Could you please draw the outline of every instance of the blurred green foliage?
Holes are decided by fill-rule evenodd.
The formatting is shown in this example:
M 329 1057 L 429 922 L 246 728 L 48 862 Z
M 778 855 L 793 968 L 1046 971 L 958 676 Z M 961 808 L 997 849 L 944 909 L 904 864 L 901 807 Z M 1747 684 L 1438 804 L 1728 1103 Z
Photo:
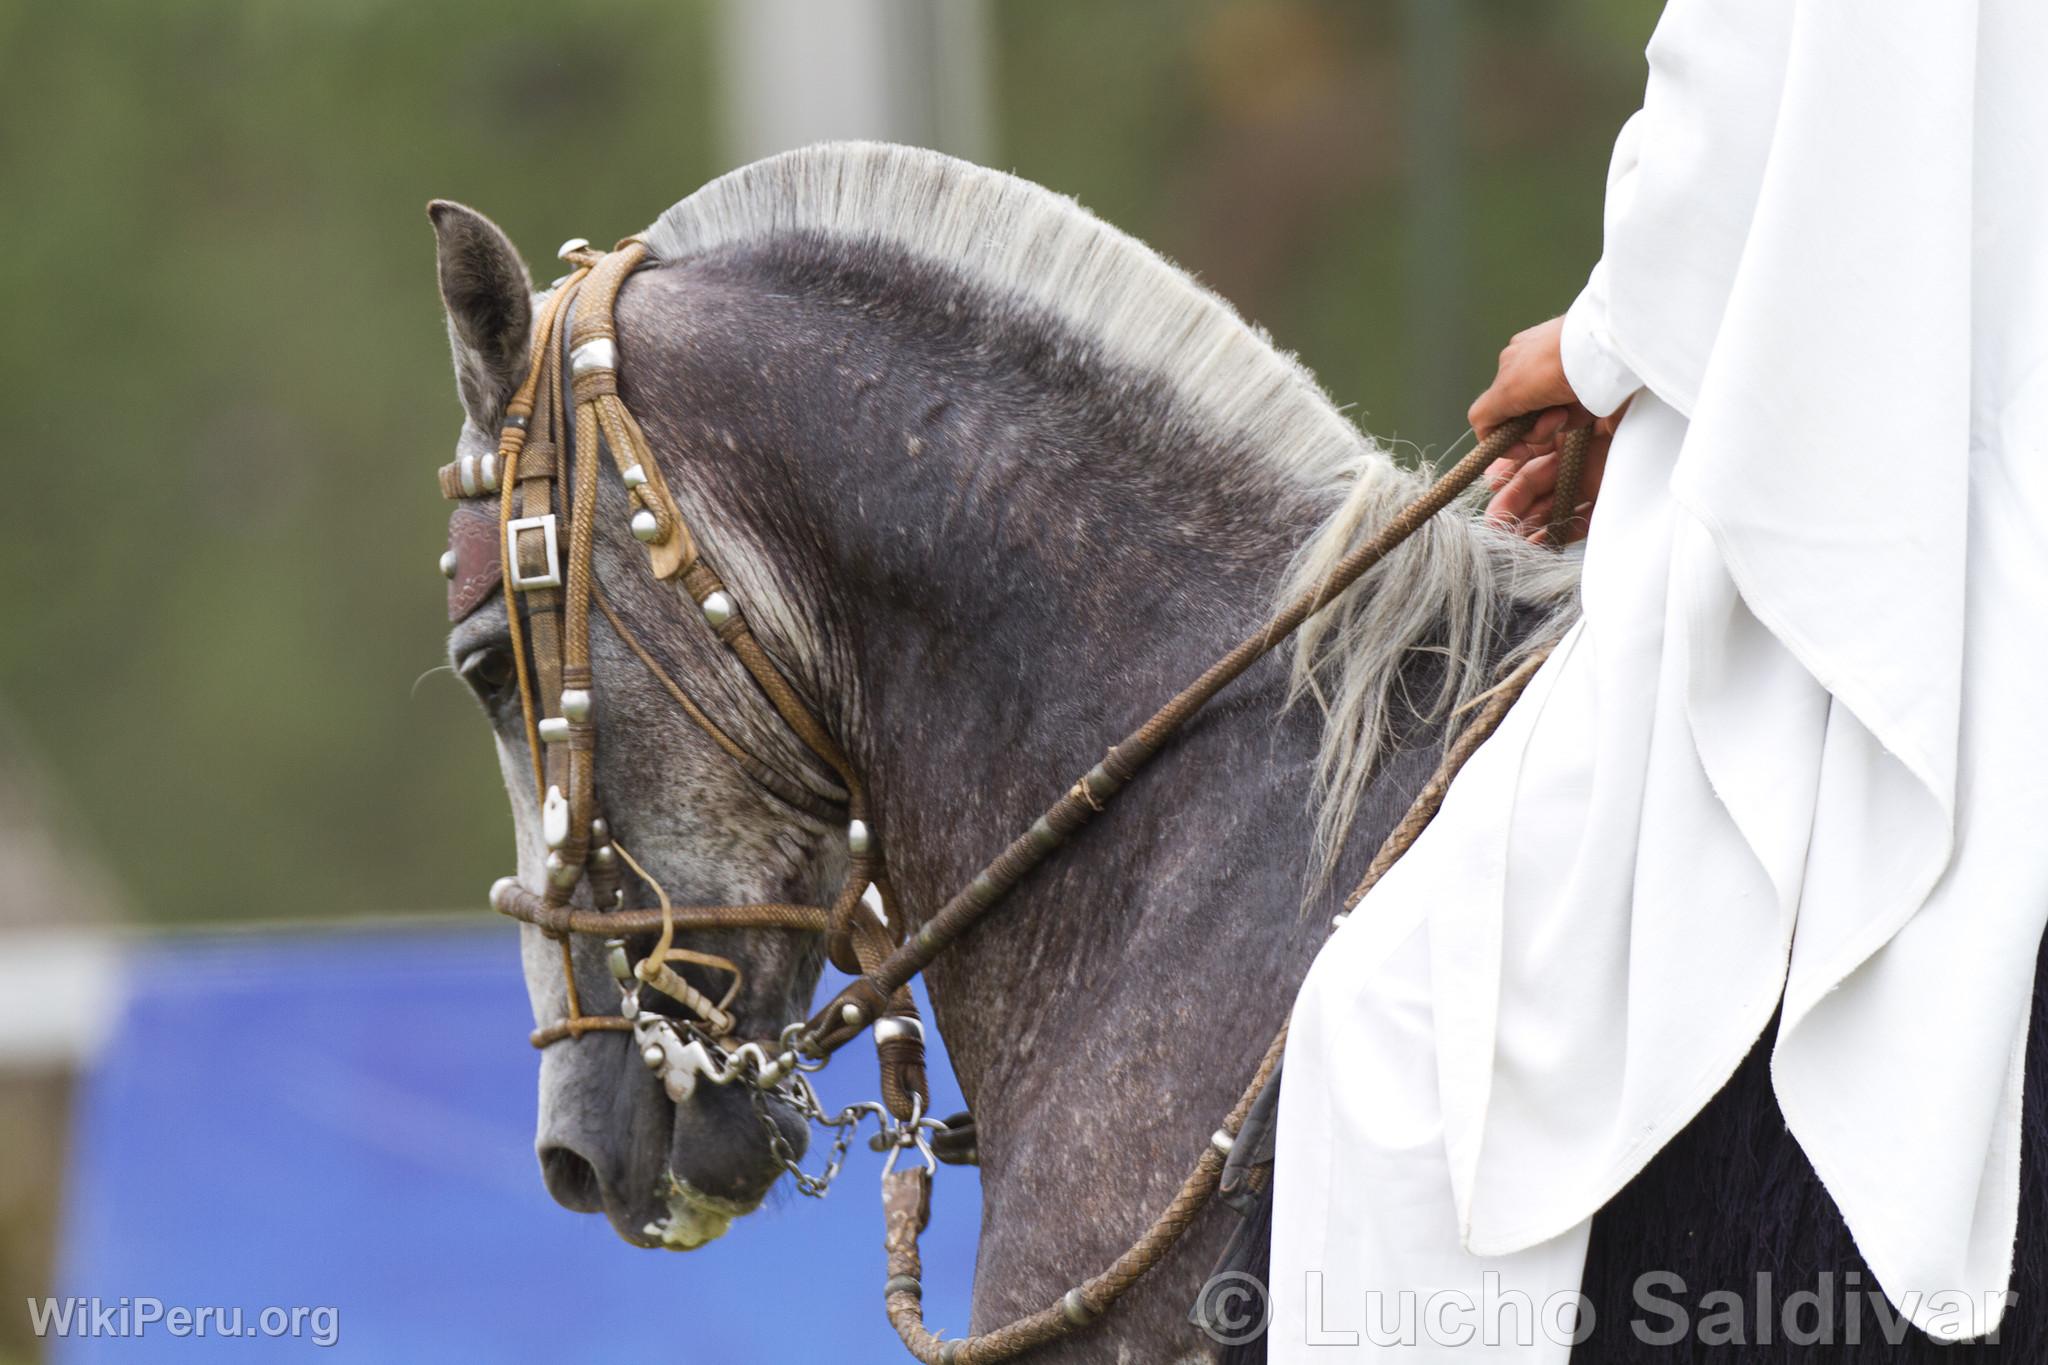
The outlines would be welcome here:
M 507 857 L 508 828 L 484 726 L 441 663 L 443 507 L 432 486 L 459 422 L 433 283 L 426 200 L 457 197 L 498 218 L 545 274 L 558 239 L 623 235 L 720 170 L 715 5 L 675 0 L 423 4 L 407 0 L 73 0 L 63 5 L 0 4 L 0 447 L 14 520 L 0 542 L 0 698 L 84 835 L 148 918 L 270 917 L 474 904 Z M 1508 333 L 1565 306 L 1597 252 L 1601 177 L 1613 133 L 1638 98 L 1650 0 L 1324 0 L 993 0 L 996 163 L 1067 192 L 1201 274 L 1307 361 L 1373 431 L 1441 448 L 1462 426 L 1446 396 L 1477 391 Z M 1423 72 L 1408 58 L 1420 3 L 1454 10 L 1452 61 Z M 1417 232 L 1410 206 L 1424 183 L 1454 207 L 1455 232 Z M 1455 365 L 1417 363 L 1411 339 L 1426 329 L 1449 341 Z M 1449 265 L 1450 289 L 1414 289 L 1419 253 Z M 1448 107 L 1453 125 L 1418 139 L 1409 111 Z M 1419 83 L 1451 81 L 1447 101 Z

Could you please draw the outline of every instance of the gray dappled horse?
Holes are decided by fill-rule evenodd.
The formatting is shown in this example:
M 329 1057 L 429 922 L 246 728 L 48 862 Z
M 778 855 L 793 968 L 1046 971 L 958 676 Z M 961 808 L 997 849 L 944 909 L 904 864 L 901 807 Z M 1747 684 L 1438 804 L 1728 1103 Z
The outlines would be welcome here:
M 1062 784 L 1422 486 L 1340 415 L 1307 373 L 1184 273 L 1065 199 L 1013 178 L 908 148 L 816 147 L 739 170 L 676 205 L 645 235 L 659 264 L 633 277 L 618 304 L 621 392 L 646 431 L 684 515 L 770 649 L 865 776 L 904 916 L 913 927 L 1046 805 Z M 1293 659 L 1269 657 L 1202 714 L 1117 804 L 927 973 L 938 1023 L 978 1126 L 984 1210 L 973 1313 L 981 1328 L 1039 1308 L 1119 1253 L 1171 1194 L 1282 1021 L 1337 902 L 1435 764 L 1459 703 L 1487 686 L 1500 660 L 1571 619 L 1573 562 L 1485 526 L 1466 509 L 1440 517 L 1304 632 Z M 1632 1278 L 1650 1268 L 1683 1274 L 1692 1297 L 1773 1270 L 1784 1293 L 1812 1284 L 1819 1269 L 1868 1271 L 1777 1114 L 1767 1080 L 1768 1036 L 1718 1099 L 1597 1221 L 1586 1283 L 1600 1326 L 1582 1359 L 1673 1359 L 1630 1333 Z M 807 803 L 782 802 L 712 745 L 600 619 L 593 624 L 598 776 L 620 835 L 680 903 L 825 902 L 844 871 L 844 833 Z M 537 1146 L 548 1190 L 639 1245 L 699 1246 L 759 1203 L 781 1173 L 741 1087 L 704 1087 L 673 1105 L 622 1034 L 603 1032 L 543 1052 Z M 594 563 L 609 600 L 662 663 L 788 790 L 829 793 L 833 784 L 627 532 L 623 492 L 605 481 Z M 485 454 L 526 365 L 534 295 L 524 265 L 498 229 L 471 211 L 437 204 L 433 217 L 465 421 L 459 454 Z M 1222 1206 L 1105 1320 L 1034 1359 L 1153 1362 L 1221 1357 L 1185 1315 L 1238 1220 Z M 538 887 L 544 854 L 500 592 L 456 624 L 449 654 L 491 717 L 517 827 L 521 880 Z M 745 965 L 741 1035 L 768 1038 L 807 1012 L 821 947 L 785 932 L 718 930 L 696 944 Z M 2042 1267 L 2038 1020 L 2030 1051 L 2022 1249 L 2002 1359 L 2048 1359 L 2035 1302 Z M 562 957 L 527 927 L 525 970 L 537 1020 L 563 1014 Z M 1886 1347 L 1865 1314 L 1865 1346 L 1840 1358 L 1969 1360 L 1993 1348 Z M 606 964 L 579 948 L 576 981 L 585 1002 L 617 998 Z M 1783 1337 L 1730 1359 L 1812 1359 Z M 807 1275 L 842 1273 L 822 1247 Z

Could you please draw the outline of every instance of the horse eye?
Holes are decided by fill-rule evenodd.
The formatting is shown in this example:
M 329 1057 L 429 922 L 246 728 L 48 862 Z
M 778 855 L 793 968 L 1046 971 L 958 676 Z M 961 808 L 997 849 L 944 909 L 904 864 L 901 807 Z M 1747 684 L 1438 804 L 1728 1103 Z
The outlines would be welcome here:
M 486 704 L 495 704 L 508 696 L 516 686 L 516 669 L 508 649 L 493 646 L 475 651 L 463 659 L 457 668 L 459 674 Z

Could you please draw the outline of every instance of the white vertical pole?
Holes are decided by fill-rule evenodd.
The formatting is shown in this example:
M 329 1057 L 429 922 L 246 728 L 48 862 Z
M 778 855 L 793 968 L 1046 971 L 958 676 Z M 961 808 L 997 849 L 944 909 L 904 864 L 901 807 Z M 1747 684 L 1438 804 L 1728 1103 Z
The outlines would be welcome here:
M 993 49 L 987 0 L 926 0 L 932 11 L 932 52 L 931 71 L 933 124 L 927 145 L 974 162 L 990 163 L 996 155 L 993 98 Z
M 720 93 L 724 144 L 733 165 L 822 140 L 865 138 L 927 145 L 974 159 L 990 155 L 989 52 L 985 0 L 724 0 L 720 12 Z

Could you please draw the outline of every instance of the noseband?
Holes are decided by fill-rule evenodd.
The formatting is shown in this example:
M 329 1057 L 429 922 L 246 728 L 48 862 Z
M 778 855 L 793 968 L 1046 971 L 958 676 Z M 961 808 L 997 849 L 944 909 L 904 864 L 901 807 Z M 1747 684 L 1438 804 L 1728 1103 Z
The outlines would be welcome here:
M 490 892 L 496 910 L 539 929 L 561 946 L 567 1012 L 531 1035 L 538 1048 L 598 1030 L 630 1030 L 675 1103 L 686 1101 L 698 1080 L 751 1085 L 773 1151 L 807 1194 L 823 1192 L 862 1113 L 874 1112 L 892 1154 L 883 1174 L 889 1316 L 911 1353 L 929 1365 L 988 1365 L 1071 1333 L 1099 1316 L 1172 1249 L 1239 1159 L 1238 1138 L 1280 1060 L 1286 1030 L 1271 1044 L 1253 1080 L 1154 1225 L 1114 1263 L 1046 1307 L 978 1336 L 940 1340 L 923 1325 L 918 1237 L 927 1220 L 932 1167 L 922 1031 L 907 983 L 988 913 L 1035 867 L 1102 811 L 1207 701 L 1324 608 L 1453 500 L 1530 429 L 1533 415 L 1498 427 L 1320 581 L 1223 656 L 1119 743 L 907 940 L 898 914 L 879 920 L 862 901 L 870 885 L 888 902 L 886 869 L 861 782 L 843 750 L 760 643 L 678 512 L 650 446 L 618 393 L 615 303 L 626 278 L 650 259 L 646 244 L 632 237 L 607 254 L 573 241 L 561 253 L 573 268 L 543 304 L 527 375 L 510 402 L 495 456 L 463 457 L 440 471 L 442 493 L 453 500 L 496 493 L 507 615 L 547 852 L 545 889 L 537 895 L 509 876 Z M 679 584 L 785 726 L 839 781 L 846 823 L 847 877 L 830 907 L 771 904 L 679 907 L 608 829 L 595 788 L 590 616 L 592 605 L 684 711 L 745 774 L 784 804 L 815 812 L 815 802 L 722 730 L 638 641 L 605 599 L 591 571 L 600 447 L 608 451 L 633 505 L 629 525 L 658 581 Z M 738 964 L 675 945 L 677 933 L 705 929 L 776 929 L 825 934 L 832 962 L 856 978 L 809 1021 L 789 1022 L 772 1041 L 737 1039 Z M 1345 903 L 1347 914 L 1432 818 L 1456 769 L 1493 729 L 1542 659 L 1536 652 L 1492 690 Z M 872 1027 L 881 1060 L 883 1101 L 824 1117 L 804 1076 Z M 839 1133 L 824 1177 L 806 1176 L 764 1106 L 772 1093 Z M 576 936 L 603 937 L 622 998 L 617 1016 L 586 1013 L 578 996 L 570 945 Z M 1591 432 L 1566 432 L 1551 537 L 1561 543 Z M 675 969 L 684 963 L 731 977 L 717 1000 L 694 987 Z M 625 868 L 654 890 L 658 908 L 626 908 Z M 646 986 L 684 1010 L 680 1019 L 642 1006 Z M 633 962 L 625 935 L 656 933 L 653 949 Z M 895 1170 L 896 1155 L 914 1147 L 926 1161 Z M 570 904 L 587 883 L 593 910 Z

